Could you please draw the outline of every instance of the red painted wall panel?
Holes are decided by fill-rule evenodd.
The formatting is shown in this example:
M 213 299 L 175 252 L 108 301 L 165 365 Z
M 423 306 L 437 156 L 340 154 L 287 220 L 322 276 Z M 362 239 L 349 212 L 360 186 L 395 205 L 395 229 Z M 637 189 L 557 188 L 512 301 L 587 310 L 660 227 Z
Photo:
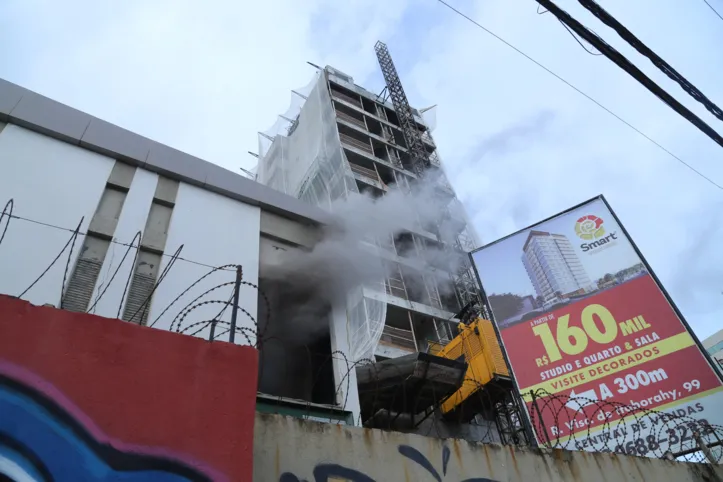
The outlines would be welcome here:
M 0 362 L 11 372 L 64 407 L 89 430 L 118 449 L 158 454 L 192 465 L 214 480 L 251 480 L 253 457 L 253 429 L 257 380 L 257 353 L 254 348 L 219 342 L 210 343 L 205 340 L 88 314 L 80 314 L 47 307 L 38 307 L 14 298 L 0 295 Z

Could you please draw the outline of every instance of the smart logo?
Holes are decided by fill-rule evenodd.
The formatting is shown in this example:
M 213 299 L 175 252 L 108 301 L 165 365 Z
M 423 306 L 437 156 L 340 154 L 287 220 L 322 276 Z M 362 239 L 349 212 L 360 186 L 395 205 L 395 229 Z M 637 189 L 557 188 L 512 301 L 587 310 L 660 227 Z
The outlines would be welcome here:
M 617 234 L 613 232 L 607 235 L 604 227 L 602 218 L 592 215 L 587 215 L 578 219 L 575 225 L 575 232 L 577 236 L 584 240 L 596 240 L 589 243 L 582 243 L 580 246 L 583 252 L 587 252 L 594 249 L 607 244 L 617 239 Z

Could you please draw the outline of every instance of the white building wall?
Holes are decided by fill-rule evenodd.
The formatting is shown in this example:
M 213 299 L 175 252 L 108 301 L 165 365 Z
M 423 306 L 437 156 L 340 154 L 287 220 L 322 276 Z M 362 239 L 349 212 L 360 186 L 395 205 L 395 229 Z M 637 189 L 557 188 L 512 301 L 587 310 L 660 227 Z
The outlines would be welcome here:
M 17 296 L 34 281 L 61 251 L 81 218 L 85 218 L 80 232 L 86 232 L 99 202 L 115 160 L 13 125 L 7 125 L 0 134 L 0 210 L 10 198 L 14 199 L 14 215 L 67 229 L 63 230 L 13 218 L 0 248 L 0 293 Z M 176 297 L 211 268 L 194 263 L 212 266 L 242 264 L 245 281 L 258 284 L 260 216 L 259 208 L 181 182 L 173 211 L 161 271 L 166 267 L 174 251 L 183 244 L 181 258 L 176 262 L 154 295 L 148 319 L 150 325 Z M 127 248 L 118 243 L 130 244 L 137 232 L 144 229 L 159 175 L 138 168 L 135 173 L 114 234 L 100 274 L 89 307 L 104 288 L 109 287 L 92 311 L 97 315 L 116 318 L 136 250 L 131 250 L 112 283 L 108 285 Z M 37 305 L 49 303 L 59 307 L 68 249 L 53 267 L 23 298 Z M 173 319 L 188 302 L 208 289 L 235 279 L 235 271 L 215 272 L 178 300 L 155 324 L 155 328 L 168 329 Z M 239 305 L 255 319 L 257 314 L 257 294 L 254 288 L 242 286 Z M 211 318 L 223 308 L 221 303 L 213 303 L 194 311 L 186 317 L 184 325 Z M 213 291 L 201 300 L 229 300 L 234 285 L 228 285 Z M 68 271 L 69 280 L 84 238 L 78 236 Z M 240 310 L 238 324 L 255 331 L 255 324 Z M 230 306 L 221 320 L 231 322 Z M 236 335 L 237 343 L 248 343 L 244 336 Z M 207 329 L 197 336 L 209 336 Z M 1 234 L 7 218 L 0 223 Z M 217 334 L 226 328 L 220 325 Z
M 177 195 L 166 242 L 161 272 L 167 267 L 172 255 L 182 244 L 181 258 L 173 266 L 155 292 L 147 323 L 161 329 L 170 329 L 174 320 L 184 307 L 207 290 L 235 280 L 235 271 L 231 269 L 213 273 L 195 286 L 164 313 L 172 301 L 198 279 L 209 272 L 211 268 L 194 263 L 201 263 L 214 267 L 229 264 L 242 264 L 244 280 L 258 285 L 260 209 L 181 182 Z M 182 330 L 192 324 L 212 319 L 224 308 L 222 302 L 227 302 L 231 297 L 233 285 L 229 284 L 213 291 L 198 301 L 213 300 L 219 301 L 202 306 L 189 313 L 183 321 Z M 257 315 L 257 291 L 249 286 L 241 286 L 239 305 L 255 319 Z M 255 325 L 245 313 L 238 311 L 238 325 L 253 331 L 248 333 L 251 342 L 255 342 Z M 220 319 L 230 323 L 231 317 L 230 305 Z M 245 344 L 250 340 L 238 333 L 235 342 Z M 199 332 L 196 336 L 209 337 L 209 327 Z M 228 325 L 218 325 L 216 335 L 226 330 Z M 191 334 L 204 325 L 200 324 L 184 333 Z M 172 326 L 175 332 L 178 321 Z M 222 337 L 228 339 L 228 333 Z
M 126 283 L 133 269 L 136 252 L 136 248 L 128 249 L 127 245 L 133 243 L 134 247 L 139 244 L 139 240 L 134 240 L 135 235 L 140 231 L 144 230 L 158 180 L 158 175 L 141 169 L 136 169 L 130 189 L 127 194 L 113 238 L 115 242 L 110 244 L 100 273 L 89 308 L 92 313 L 114 318 L 119 317 L 119 309 L 126 287 Z M 114 278 L 112 278 L 116 270 L 118 270 Z M 97 304 L 93 305 L 98 298 Z M 127 256 L 123 259 L 127 251 Z M 122 306 L 120 311 L 122 315 Z
M 84 216 L 81 232 L 86 230 L 96 208 L 115 160 L 30 131 L 15 125 L 7 125 L 0 133 L 0 211 L 10 197 L 14 199 L 14 215 L 73 230 Z M 17 296 L 31 284 L 55 258 L 71 236 L 71 232 L 40 225 L 13 218 L 0 248 L 0 293 Z M 53 267 L 23 298 L 37 305 L 49 303 L 59 306 L 68 249 Z M 69 269 L 74 266 L 82 240 L 78 237 Z M 7 218 L 0 223 L 0 236 L 5 225 Z

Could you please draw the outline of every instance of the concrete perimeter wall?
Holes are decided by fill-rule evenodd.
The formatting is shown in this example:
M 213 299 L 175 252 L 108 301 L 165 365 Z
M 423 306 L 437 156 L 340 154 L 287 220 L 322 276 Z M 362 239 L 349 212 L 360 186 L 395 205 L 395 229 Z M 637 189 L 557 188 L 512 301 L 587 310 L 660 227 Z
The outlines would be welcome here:
M 557 450 L 522 450 L 506 446 L 477 444 L 451 439 L 444 440 L 414 435 L 312 422 L 278 415 L 256 413 L 254 447 L 254 482 L 323 482 L 340 481 L 363 482 L 427 481 L 502 482 L 534 481 L 549 482 L 574 481 L 597 482 L 640 482 L 645 481 L 664 482 L 723 481 L 723 467 L 698 464 L 679 463 L 647 458 L 619 456 L 614 454 L 577 452 Z

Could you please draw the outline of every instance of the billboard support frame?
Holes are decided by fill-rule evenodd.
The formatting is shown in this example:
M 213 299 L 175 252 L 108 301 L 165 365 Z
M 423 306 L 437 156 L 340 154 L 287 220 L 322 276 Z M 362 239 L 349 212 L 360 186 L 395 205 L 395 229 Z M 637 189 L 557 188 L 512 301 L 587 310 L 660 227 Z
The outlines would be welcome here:
M 690 326 L 685 318 L 645 258 L 612 208 L 603 195 L 598 196 L 609 211 L 641 261 L 654 281 L 689 334 L 720 381 L 723 383 L 723 376 L 716 368 L 714 361 Z
M 530 445 L 534 448 L 539 447 L 539 443 L 532 425 L 531 418 L 527 410 L 527 406 L 519 386 L 506 351 L 499 328 L 495 319 L 495 316 L 483 287 L 479 273 L 472 257 L 472 253 L 478 250 L 474 250 L 468 254 L 472 268 L 476 276 L 482 299 L 482 303 L 487 306 L 489 313 L 491 323 L 504 360 L 510 373 L 515 393 L 513 395 L 521 409 L 520 411 L 523 426 L 529 440 Z

